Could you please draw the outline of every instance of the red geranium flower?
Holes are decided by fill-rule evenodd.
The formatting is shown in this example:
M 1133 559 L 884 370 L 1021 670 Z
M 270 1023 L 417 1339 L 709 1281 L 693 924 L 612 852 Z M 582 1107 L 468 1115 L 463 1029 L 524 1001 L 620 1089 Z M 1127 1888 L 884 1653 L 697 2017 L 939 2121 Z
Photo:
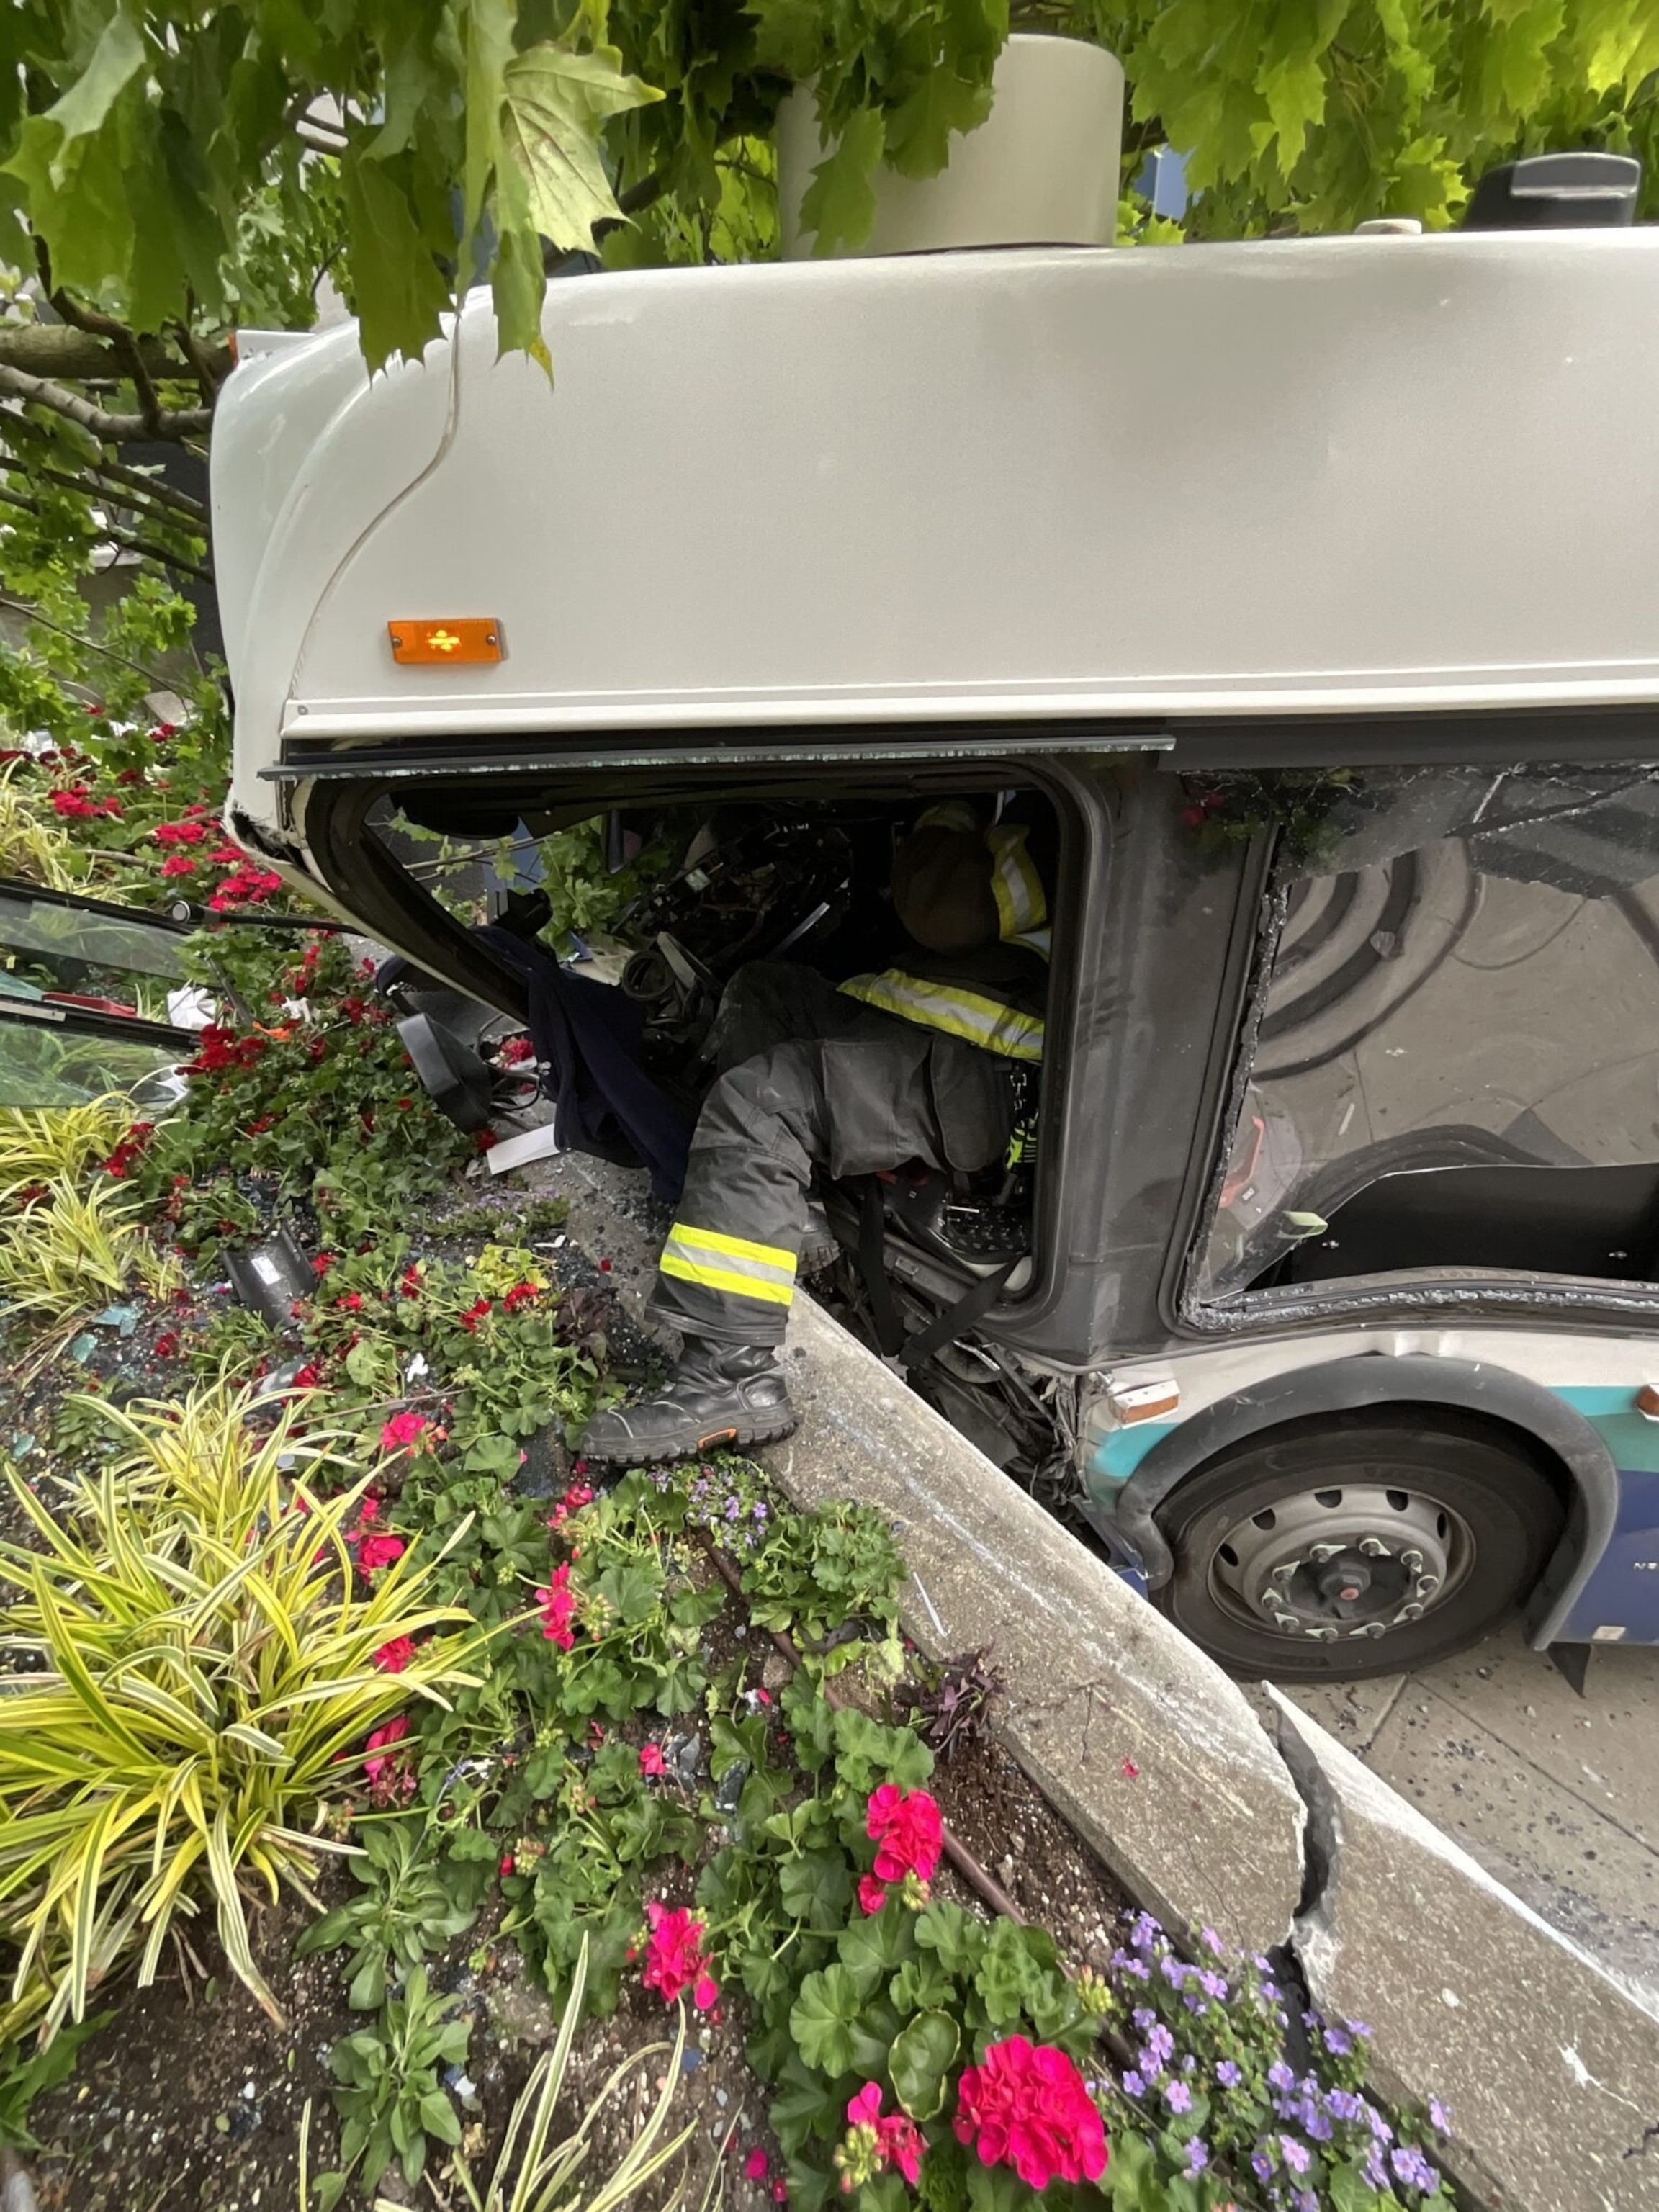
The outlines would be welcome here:
M 486 1297 L 480 1297 L 464 1313 L 459 1316 L 460 1326 L 469 1333 L 475 1332 L 479 1321 L 489 1315 L 491 1310 L 491 1302 Z
M 520 1282 L 508 1290 L 502 1299 L 504 1310 L 510 1314 L 517 1310 L 521 1305 L 533 1301 L 539 1294 L 538 1287 L 527 1282 Z
M 639 1753 L 639 1767 L 642 1777 L 659 1778 L 665 1776 L 667 1771 L 660 1747 L 653 1741 L 641 1747 Z
M 881 1911 L 885 1902 L 887 1894 L 886 1887 L 872 1875 L 866 1875 L 860 1878 L 858 1886 L 858 1899 L 862 1910 L 867 1916 L 873 1916 Z
M 371 1784 L 379 1786 L 394 1763 L 394 1756 L 387 1753 L 386 1747 L 398 1743 L 407 1735 L 410 1723 L 407 1716 L 400 1714 L 373 1732 L 368 1738 L 364 1765 Z
M 178 1333 L 170 1330 L 162 1332 L 156 1339 L 154 1349 L 157 1357 L 170 1359 L 177 1357 L 180 1350 L 181 1340 Z
M 365 1576 L 368 1577 L 383 1566 L 395 1563 L 403 1555 L 405 1547 L 402 1539 L 389 1534 L 366 1536 L 359 1546 L 357 1556 L 358 1565 Z
M 391 1639 L 373 1654 L 374 1663 L 383 1670 L 396 1674 L 404 1670 L 414 1656 L 415 1647 L 411 1639 L 406 1635 L 400 1635 Z
M 544 1637 L 568 1652 L 574 1647 L 574 1637 L 569 1625 L 576 1608 L 577 1595 L 569 1589 L 570 1564 L 565 1562 L 554 1572 L 550 1584 L 537 1589 L 536 1598 L 541 1608 Z
M 868 1799 L 866 1832 L 878 1845 L 873 1873 L 884 1882 L 896 1881 L 913 1871 L 923 1882 L 930 1879 L 936 1867 L 941 1849 L 941 1821 L 937 1802 L 925 1790 L 905 1794 L 891 1783 L 882 1785 Z
M 719 1989 L 701 1948 L 704 1923 L 692 1919 L 687 1907 L 670 1909 L 653 1899 L 646 1906 L 650 1927 L 647 1963 L 642 1978 L 644 1986 L 659 1990 L 666 2004 L 674 2002 L 688 1987 L 691 1989 L 694 2005 L 701 2011 L 710 2011 L 718 2002 Z
M 1073 2060 L 1057 2047 L 1032 2045 L 1022 2035 L 988 2045 L 981 2065 L 964 2068 L 958 2087 L 958 2109 L 953 2124 L 959 2142 L 974 2144 L 982 2165 L 1010 2165 L 1026 2185 L 1040 2191 L 1055 2178 L 1072 2183 L 1097 2181 L 1109 2160 L 1103 2121 Z
M 405 1411 L 393 1416 L 384 1424 L 380 1434 L 380 1447 L 388 1451 L 401 1450 L 416 1445 L 429 1425 L 426 1417 L 417 1412 Z

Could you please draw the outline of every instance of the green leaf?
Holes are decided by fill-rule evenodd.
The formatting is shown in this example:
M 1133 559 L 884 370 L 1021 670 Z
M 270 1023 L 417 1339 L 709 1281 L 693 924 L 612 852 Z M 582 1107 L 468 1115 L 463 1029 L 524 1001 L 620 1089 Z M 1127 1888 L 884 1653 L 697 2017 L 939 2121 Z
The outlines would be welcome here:
M 836 1850 L 813 1851 L 784 1863 L 781 1877 L 781 1891 L 785 1911 L 816 1928 L 825 1929 L 842 1919 L 853 1899 L 853 1882 L 843 1856 Z
M 449 286 L 405 196 L 383 165 L 349 148 L 341 158 L 340 175 L 350 236 L 350 263 L 360 319 L 362 348 L 372 370 L 395 356 L 418 362 L 426 343 L 441 334 L 441 317 L 450 304 Z
M 384 1952 L 376 1950 L 368 1957 L 354 1976 L 349 1987 L 347 2001 L 351 2009 L 371 2010 L 378 2008 L 384 2000 L 386 1987 L 386 1957 Z
M 905 1961 L 892 1979 L 890 1988 L 890 1999 L 898 2011 L 907 2014 L 939 2008 L 951 2001 L 957 1990 L 953 1978 L 944 1969 L 935 1955 L 924 1954 Z
M 573 52 L 555 41 L 545 41 L 512 58 L 502 73 L 504 110 L 501 124 L 502 159 L 516 167 L 525 188 L 528 215 L 536 230 L 565 252 L 591 248 L 592 226 L 600 221 L 622 219 L 599 152 L 599 137 L 609 118 L 661 99 L 662 93 L 622 70 L 617 50 L 605 46 L 586 54 Z
M 855 112 L 848 120 L 833 149 L 813 168 L 812 179 L 803 196 L 799 219 L 802 230 L 814 234 L 813 254 L 825 256 L 841 246 L 857 246 L 869 236 L 875 212 L 874 173 L 882 157 L 885 138 L 885 118 L 878 109 L 866 108 Z
M 791 2154 L 799 2154 L 813 2136 L 834 2130 L 842 2118 L 842 2100 L 836 2096 L 834 2085 L 814 2079 L 797 2058 L 792 2058 L 783 2069 L 781 2091 L 769 2107 L 769 2118 L 781 2144 Z
M 461 2129 L 459 2118 L 448 2096 L 441 2089 L 422 2095 L 418 2109 L 421 2125 L 428 2134 L 451 2146 L 459 2144 L 461 2137 Z
M 809 2064 L 834 2077 L 844 2073 L 852 2066 L 854 2047 L 853 2028 L 860 2015 L 862 2002 L 857 1984 L 846 1967 L 837 1963 L 807 1977 L 790 2014 L 790 2029 L 802 2057 Z
M 1364 2181 L 1360 2166 L 1349 2163 L 1335 2168 L 1328 2174 L 1328 2185 L 1333 2212 L 1376 2212 L 1382 2201 L 1378 2193 Z
M 908 178 L 933 176 L 947 165 L 952 134 L 969 132 L 983 122 L 990 111 L 990 83 L 975 84 L 942 67 L 927 71 L 915 90 L 887 116 L 885 155 L 889 165 Z
M 932 2120 L 942 2111 L 945 2099 L 948 2075 L 961 2046 L 957 2024 L 943 2012 L 935 2010 L 920 2014 L 902 2029 L 892 2045 L 889 2067 L 894 2094 L 905 2111 L 919 2123 Z
M 105 26 L 82 75 L 46 112 L 48 119 L 58 125 L 63 146 L 100 129 L 118 95 L 144 64 L 146 51 L 141 29 L 123 6 Z
M 857 1920 L 841 1935 L 836 1948 L 838 1960 L 850 1972 L 862 2001 L 868 2000 L 880 1984 L 915 1952 L 917 1917 L 900 1902 L 890 1898 L 878 1914 Z
M 988 1930 L 962 1906 L 948 1900 L 935 1899 L 915 1919 L 916 1944 L 936 1955 L 941 1966 L 955 1978 L 974 1972 L 982 1958 Z

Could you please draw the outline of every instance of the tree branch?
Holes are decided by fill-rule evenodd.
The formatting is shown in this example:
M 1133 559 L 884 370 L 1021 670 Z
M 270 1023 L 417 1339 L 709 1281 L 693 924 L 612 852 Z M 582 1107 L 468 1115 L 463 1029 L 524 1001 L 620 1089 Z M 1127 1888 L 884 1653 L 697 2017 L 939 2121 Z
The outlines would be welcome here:
M 0 605 L 24 617 L 27 622 L 62 637 L 93 654 L 109 660 L 146 679 L 157 691 L 173 688 L 173 679 L 83 635 L 50 620 L 27 601 L 0 591 Z
M 170 569 L 190 575 L 211 586 L 215 580 L 210 570 L 151 540 L 122 532 L 106 523 L 97 527 L 98 543 L 106 542 L 155 561 Z M 41 512 L 38 502 L 0 485 L 0 503 L 19 509 L 39 519 Z
M 61 287 L 51 294 L 52 304 L 65 323 L 84 332 L 106 339 L 136 387 L 143 419 L 152 437 L 164 435 L 159 427 L 163 412 L 156 389 L 137 343 L 136 335 L 131 328 L 102 311 L 79 304 Z
M 74 382 L 100 378 L 119 380 L 129 373 L 109 343 L 67 324 L 0 323 L 0 364 L 33 374 Z M 142 336 L 136 342 L 141 358 L 154 380 L 187 375 L 195 366 L 193 360 L 187 368 L 175 360 L 163 338 Z M 228 374 L 233 365 L 228 346 L 199 347 L 204 362 L 217 383 Z
M 101 456 L 85 464 L 99 496 L 109 496 L 115 504 L 132 504 L 121 495 L 125 492 L 138 495 L 150 503 L 172 512 L 197 536 L 209 536 L 209 512 L 206 504 L 173 485 L 159 475 L 153 476 Z M 31 417 L 12 410 L 0 413 L 0 448 L 20 434 L 51 448 L 51 432 Z M 36 464 L 43 474 L 47 472 L 44 464 Z
M 13 471 L 30 480 L 53 483 L 111 507 L 125 509 L 137 518 L 165 527 L 186 530 L 191 536 L 205 539 L 209 534 L 204 519 L 183 521 L 166 507 L 145 501 L 119 484 L 102 483 L 92 470 L 86 479 L 25 457 L 8 455 L 0 448 L 0 472 Z
M 154 425 L 140 414 L 113 414 L 98 407 L 61 385 L 0 363 L 0 392 L 42 406 L 64 416 L 103 441 L 117 445 L 157 438 L 174 443 L 210 433 L 213 410 L 206 408 L 164 411 Z

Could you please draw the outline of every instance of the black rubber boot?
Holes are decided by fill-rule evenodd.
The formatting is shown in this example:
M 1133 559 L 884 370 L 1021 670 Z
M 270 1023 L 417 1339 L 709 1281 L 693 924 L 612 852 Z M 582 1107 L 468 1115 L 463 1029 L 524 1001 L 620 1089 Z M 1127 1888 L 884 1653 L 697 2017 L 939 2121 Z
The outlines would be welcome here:
M 798 1421 L 774 1347 L 743 1346 L 687 1337 L 682 1356 L 664 1388 L 647 1400 L 599 1413 L 590 1423 L 575 1447 L 579 1455 L 606 1466 L 641 1467 L 690 1457 L 722 1446 L 744 1449 L 782 1438 L 793 1431 Z

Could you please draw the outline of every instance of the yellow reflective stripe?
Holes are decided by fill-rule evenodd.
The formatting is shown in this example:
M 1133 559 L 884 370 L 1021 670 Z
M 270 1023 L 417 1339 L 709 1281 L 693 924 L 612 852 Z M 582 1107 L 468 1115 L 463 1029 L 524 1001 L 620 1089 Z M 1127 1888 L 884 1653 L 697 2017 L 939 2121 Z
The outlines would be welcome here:
M 1044 1030 L 1042 1019 L 972 992 L 921 981 L 891 969 L 881 975 L 854 978 L 841 986 L 842 992 L 911 1022 L 949 1034 L 1002 1056 L 1033 1061 L 1042 1059 Z
M 793 1304 L 793 1283 L 778 1283 L 745 1276 L 681 1256 L 678 1253 L 665 1249 L 658 1266 L 660 1273 L 715 1291 L 787 1307 Z
M 703 1248 L 709 1251 L 742 1260 L 749 1260 L 783 1271 L 792 1279 L 796 1271 L 796 1255 L 789 1248 L 774 1248 L 716 1231 L 699 1228 L 676 1222 L 669 1231 L 670 1240 Z
M 1003 825 L 985 833 L 993 861 L 992 886 L 1000 920 L 1000 935 L 1004 941 L 1014 939 L 1023 933 L 1040 927 L 1047 920 L 1046 899 L 1040 878 L 1026 848 L 1027 831 L 1024 825 Z
M 962 799 L 937 802 L 927 807 L 916 819 L 915 829 L 937 828 L 961 831 L 971 832 L 977 827 L 977 817 L 970 803 Z

